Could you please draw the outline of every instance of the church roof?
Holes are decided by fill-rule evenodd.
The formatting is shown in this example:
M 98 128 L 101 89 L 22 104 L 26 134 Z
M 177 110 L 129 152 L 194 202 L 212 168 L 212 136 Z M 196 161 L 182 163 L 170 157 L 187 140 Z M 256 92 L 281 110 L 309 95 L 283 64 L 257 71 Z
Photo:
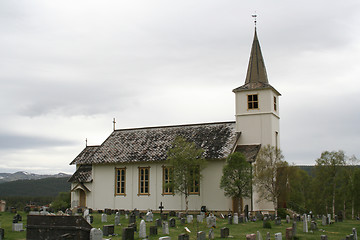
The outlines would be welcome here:
M 68 181 L 69 182 L 80 182 L 78 183 L 91 182 L 92 180 L 92 166 L 90 165 L 80 165 L 80 166 L 70 178 Z
M 277 94 L 281 95 L 277 90 L 270 85 L 268 79 L 265 65 L 261 50 L 261 48 L 258 40 L 256 28 L 255 29 L 254 37 L 251 51 L 250 56 L 245 83 L 245 84 L 233 90 L 233 92 L 244 91 L 248 90 L 269 89 L 274 90 Z
M 204 149 L 204 157 L 207 159 L 220 159 L 225 158 L 234 150 L 236 142 L 240 134 L 235 132 L 235 122 L 221 122 L 219 123 L 212 123 L 155 127 L 129 129 L 115 130 L 111 134 L 100 146 L 87 147 L 69 164 L 97 164 L 120 163 L 151 162 L 166 161 L 168 150 L 177 136 L 182 136 L 188 141 L 194 142 L 197 146 Z

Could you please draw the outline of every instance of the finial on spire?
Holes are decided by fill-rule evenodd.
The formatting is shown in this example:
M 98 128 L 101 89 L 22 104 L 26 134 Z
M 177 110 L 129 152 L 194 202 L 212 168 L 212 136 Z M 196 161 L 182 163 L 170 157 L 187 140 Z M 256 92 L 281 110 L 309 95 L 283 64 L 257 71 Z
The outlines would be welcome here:
M 113 119 L 113 130 L 115 131 L 116 126 L 116 122 L 114 117 Z
M 87 137 L 85 141 L 86 143 L 86 148 L 87 146 L 87 141 L 88 143 Z
M 254 23 L 256 29 L 257 21 L 257 17 L 256 10 L 254 14 L 252 14 L 253 19 L 254 17 Z

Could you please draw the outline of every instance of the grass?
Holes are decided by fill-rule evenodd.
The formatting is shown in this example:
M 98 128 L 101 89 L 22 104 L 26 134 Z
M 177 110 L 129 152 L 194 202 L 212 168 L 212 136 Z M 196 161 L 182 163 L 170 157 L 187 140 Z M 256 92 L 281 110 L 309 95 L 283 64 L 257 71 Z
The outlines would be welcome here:
M 274 234 L 280 232 L 281 232 L 285 240 L 285 236 L 286 228 L 291 227 L 292 223 L 287 224 L 283 220 L 281 225 L 277 226 L 271 221 L 271 229 L 265 228 L 262 227 L 262 221 L 243 223 L 236 225 L 228 225 L 226 219 L 217 218 L 217 226 L 215 229 L 215 239 L 220 239 L 220 229 L 223 227 L 228 227 L 230 231 L 230 236 L 234 239 L 245 239 L 246 234 L 256 233 L 259 230 L 264 240 L 267 232 L 271 233 L 271 238 L 274 239 Z M 313 239 L 319 240 L 321 235 L 327 235 L 329 239 L 339 240 L 340 239 L 345 239 L 346 235 L 351 234 L 354 227 L 360 230 L 360 221 L 352 220 L 344 220 L 346 221 L 324 226 L 321 225 L 321 220 L 317 220 L 318 229 L 317 231 L 306 233 L 302 233 L 303 226 L 302 222 L 297 222 L 297 236 L 300 239 L 312 240 Z M 206 225 L 206 221 L 203 223 L 196 223 L 196 217 L 194 217 L 194 223 L 181 225 L 180 222 L 176 217 L 176 228 L 170 228 L 170 235 L 172 239 L 177 239 L 179 234 L 186 233 L 185 227 L 187 227 L 191 230 L 190 239 L 196 239 L 196 233 L 199 231 L 204 231 L 207 236 L 209 230 Z M 26 239 L 26 232 L 12 232 L 12 221 L 14 214 L 6 212 L 0 213 L 0 224 L 1 228 L 5 229 L 5 240 L 11 240 Z M 96 213 L 97 214 L 93 214 L 94 220 L 93 227 L 102 229 L 102 225 L 113 224 L 115 215 L 109 215 L 106 223 L 101 223 L 101 215 Z M 121 225 L 115 227 L 115 233 L 117 236 L 106 237 L 113 240 L 121 238 L 122 228 L 128 226 L 128 219 L 121 215 Z M 164 235 L 161 228 L 158 228 L 158 235 L 149 237 L 150 240 L 155 240 Z M 23 211 L 18 213 L 22 215 L 24 228 L 26 227 L 26 215 Z M 149 227 L 155 225 L 155 221 L 151 223 L 147 223 L 147 232 L 149 235 Z M 154 219 L 159 218 L 159 215 L 155 214 Z M 138 233 L 135 233 L 135 239 L 138 239 Z M 137 220 L 138 228 L 139 229 L 140 220 Z

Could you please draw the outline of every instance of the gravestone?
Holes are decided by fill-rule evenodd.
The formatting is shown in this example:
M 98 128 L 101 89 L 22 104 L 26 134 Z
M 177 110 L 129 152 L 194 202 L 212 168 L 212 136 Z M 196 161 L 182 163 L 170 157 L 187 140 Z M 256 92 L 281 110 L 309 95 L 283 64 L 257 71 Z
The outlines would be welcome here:
M 303 232 L 307 233 L 308 231 L 308 222 L 307 221 L 306 214 L 304 214 L 303 223 Z
M 158 227 L 162 227 L 162 220 L 160 219 L 156 219 L 156 226 Z
M 103 233 L 100 229 L 94 228 L 93 227 L 90 231 L 90 240 L 102 240 L 103 234 Z
M 327 235 L 321 235 L 320 238 L 322 240 L 328 240 L 328 239 Z
M 103 235 L 106 236 L 113 235 L 114 233 L 114 225 L 104 225 L 103 228 Z
M 295 220 L 292 225 L 292 236 L 295 237 L 297 232 L 297 224 Z
M 169 214 L 169 216 L 174 217 L 176 216 L 176 212 L 174 211 L 170 211 Z
M 232 225 L 231 224 L 233 223 L 233 219 L 231 215 L 229 215 L 228 218 L 228 224 Z
M 125 213 L 125 219 L 128 219 L 129 217 L 127 213 Z
M 233 222 L 233 224 L 237 224 L 239 223 L 238 219 L 239 221 L 238 217 L 238 214 L 236 213 L 234 213 Z
M 310 229 L 313 231 L 317 230 L 317 223 L 315 221 L 311 221 L 310 225 Z
M 149 213 L 148 211 L 145 217 L 146 221 L 147 222 L 152 222 L 153 220 L 153 214 L 150 210 Z
M 134 240 L 134 228 L 128 227 L 127 228 L 123 228 L 122 231 L 122 240 Z
M 118 226 L 120 223 L 120 216 L 118 215 L 116 215 L 114 220 L 115 226 Z
M 143 219 L 145 215 L 145 213 L 144 212 L 140 212 L 139 217 L 139 218 Z
M 206 240 L 206 236 L 205 232 L 201 231 L 200 231 L 198 232 L 197 233 L 197 240 Z
M 282 233 L 281 232 L 279 233 L 275 233 L 275 238 L 273 239 L 278 240 L 282 240 Z
M 150 232 L 150 236 L 157 235 L 158 233 L 158 231 L 157 226 L 150 226 L 149 230 Z
M 348 235 L 346 236 L 346 240 L 354 240 L 354 238 L 353 234 Z
M 86 218 L 89 214 L 89 209 L 85 209 L 83 213 L 83 217 Z
M 160 237 L 159 240 L 171 240 L 171 237 L 169 236 L 162 236 L 164 237 Z
M 172 227 L 176 227 L 176 222 L 175 218 L 171 218 L 169 222 L 169 226 Z
M 266 239 L 267 240 L 271 240 L 270 234 L 271 233 L 267 232 L 265 240 Z
M 137 224 L 136 223 L 132 223 L 128 225 L 129 228 L 133 228 L 135 233 L 136 231 L 137 233 Z
M 208 235 L 209 239 L 214 239 L 215 238 L 214 229 L 215 228 L 210 228 L 209 231 L 209 237 Z
M 187 223 L 192 223 L 193 219 L 193 215 L 187 215 Z
M 307 215 L 307 221 L 310 222 L 311 220 L 311 215 Z
M 189 235 L 184 233 L 182 235 L 181 233 L 178 237 L 178 240 L 189 240 Z
M 280 217 L 276 217 L 275 220 L 275 225 L 281 225 L 281 218 Z
M 87 215 L 85 219 L 86 219 L 86 220 L 89 224 L 93 223 L 91 221 L 91 216 L 89 215 Z
M 23 223 L 13 223 L 12 226 L 12 231 L 18 232 L 23 231 Z
M 256 240 L 256 234 L 247 234 L 246 236 L 246 240 Z
M 220 229 L 220 232 L 221 238 L 227 238 L 229 235 L 229 228 L 225 227 L 224 227 Z
M 258 220 L 262 220 L 263 219 L 263 215 L 262 215 L 261 211 L 257 211 L 256 214 L 256 219 Z
M 135 212 L 132 212 L 129 217 L 129 224 L 136 223 L 136 216 Z
M 286 223 L 290 223 L 290 216 L 288 215 L 286 215 Z
M 323 226 L 327 225 L 327 219 L 325 215 L 323 215 L 322 218 L 322 224 Z
M 261 233 L 258 231 L 257 232 L 257 239 L 255 240 L 263 240 L 262 237 Z
M 140 221 L 139 232 L 139 238 L 145 238 L 147 236 L 146 231 L 146 224 L 144 220 L 142 220 Z
M 181 224 L 185 224 L 186 223 L 186 219 L 184 218 L 180 218 L 180 222 Z
M 198 223 L 202 223 L 203 221 L 203 217 L 204 219 L 203 215 L 197 215 L 197 221 Z
M 163 234 L 168 235 L 169 235 L 169 229 L 168 222 L 164 221 L 162 224 L 162 228 Z
M 244 221 L 244 217 L 245 216 L 241 215 L 239 217 L 239 223 L 243 223 Z
M 0 240 L 3 240 L 4 238 L 5 233 L 4 235 L 5 231 L 3 228 L 0 228 Z
M 212 227 L 216 227 L 216 217 L 212 214 L 210 214 L 207 218 L 207 226 L 208 228 Z
M 331 222 L 331 214 L 328 214 L 327 216 L 328 220 L 328 224 L 332 223 Z
M 356 228 L 353 228 L 352 231 L 353 232 L 354 240 L 358 240 L 357 233 L 357 232 Z
M 249 213 L 249 209 L 248 211 L 249 207 L 248 205 L 245 205 L 244 212 L 244 217 L 247 219 L 249 215 L 248 216 Z
M 102 223 L 107 222 L 107 215 L 103 213 L 101 216 L 101 221 Z
M 293 238 L 293 231 L 292 227 L 288 227 L 290 228 L 286 228 L 286 232 L 285 239 L 288 240 L 292 240 Z
M 161 218 L 163 221 L 167 221 L 168 219 L 168 214 L 167 213 L 163 213 L 161 214 Z
M 104 213 L 107 215 L 111 215 L 112 213 L 111 209 L 104 209 Z

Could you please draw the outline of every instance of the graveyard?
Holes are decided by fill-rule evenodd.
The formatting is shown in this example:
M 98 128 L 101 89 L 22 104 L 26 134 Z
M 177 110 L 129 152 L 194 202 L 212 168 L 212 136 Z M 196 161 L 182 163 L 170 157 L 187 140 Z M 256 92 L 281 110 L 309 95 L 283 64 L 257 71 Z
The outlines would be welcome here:
M 267 239 L 267 235 L 272 239 L 286 239 L 287 232 L 291 231 L 293 234 L 293 229 L 288 230 L 294 226 L 294 219 L 287 216 L 287 219 L 273 219 L 270 215 L 266 220 L 258 219 L 246 222 L 242 217 L 229 217 L 219 213 L 202 215 L 195 213 L 188 216 L 184 214 L 174 213 L 167 213 L 162 215 L 155 213 L 150 216 L 149 214 L 138 212 L 134 215 L 131 211 L 115 213 L 115 211 L 101 212 L 96 211 L 89 214 L 84 220 L 90 222 L 91 215 L 91 227 L 102 230 L 107 236 L 103 236 L 102 239 L 148 239 L 152 240 L 163 239 L 209 239 L 209 232 L 212 232 L 213 239 L 221 239 L 225 238 L 236 239 Z M 299 216 L 295 219 L 296 225 L 295 239 L 325 239 L 324 234 L 329 239 L 357 239 L 351 236 L 354 228 L 359 230 L 360 220 L 347 220 L 339 221 L 334 219 L 330 220 L 327 216 L 319 216 L 311 218 L 308 216 Z M 27 231 L 31 231 L 31 226 L 27 230 L 28 220 L 28 215 L 24 212 L 17 212 L 21 217 L 20 221 L 16 218 L 14 213 L 6 212 L 2 212 L 0 216 L 0 226 L 4 234 L 4 238 L 0 235 L 0 239 L 10 240 L 15 239 L 27 239 Z M 77 218 L 83 218 L 83 214 L 77 212 Z M 14 229 L 14 219 L 17 220 L 18 224 Z M 268 225 L 272 228 L 263 228 Z M 122 237 L 128 234 L 128 238 Z M 62 239 L 74 239 L 65 237 Z M 171 238 L 163 238 L 168 235 Z M 210 227 L 212 224 L 217 226 Z M 46 215 L 50 217 L 55 215 Z

